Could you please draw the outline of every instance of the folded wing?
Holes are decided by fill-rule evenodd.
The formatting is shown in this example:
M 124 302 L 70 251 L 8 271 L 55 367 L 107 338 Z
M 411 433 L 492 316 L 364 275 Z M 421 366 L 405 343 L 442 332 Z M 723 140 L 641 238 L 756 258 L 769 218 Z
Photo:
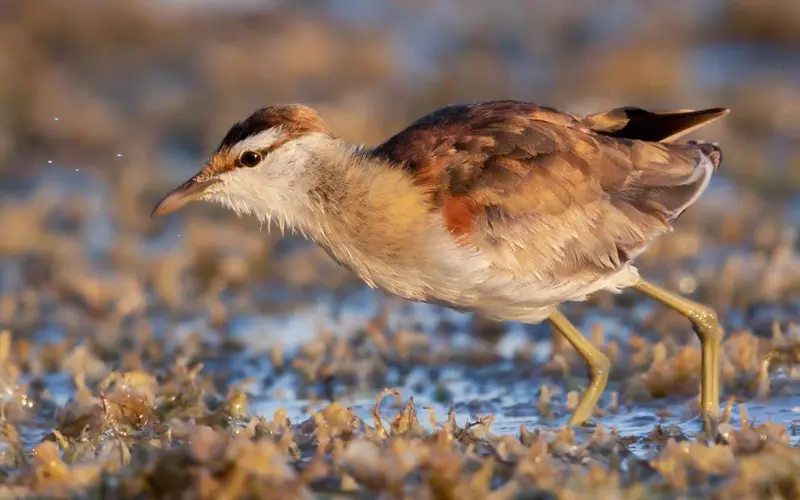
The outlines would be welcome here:
M 610 273 L 616 271 L 642 251 L 656 236 L 671 230 L 671 223 L 701 195 L 721 159 L 719 149 L 709 144 L 653 142 L 672 139 L 702 124 L 726 114 L 727 110 L 656 112 L 630 107 L 582 117 L 518 101 L 498 101 L 446 107 L 424 117 L 376 148 L 374 153 L 405 166 L 430 193 L 433 208 L 441 211 L 446 228 L 466 245 L 474 245 L 491 258 L 494 265 L 516 274 L 536 273 L 542 278 L 562 276 L 566 272 Z

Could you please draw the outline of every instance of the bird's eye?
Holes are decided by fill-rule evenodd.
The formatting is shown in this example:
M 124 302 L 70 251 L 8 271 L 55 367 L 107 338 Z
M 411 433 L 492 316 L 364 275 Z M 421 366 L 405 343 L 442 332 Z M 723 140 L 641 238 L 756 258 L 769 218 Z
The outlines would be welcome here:
M 258 165 L 262 160 L 262 156 L 260 153 L 252 151 L 246 151 L 241 154 L 239 160 L 240 164 L 245 167 L 254 167 Z

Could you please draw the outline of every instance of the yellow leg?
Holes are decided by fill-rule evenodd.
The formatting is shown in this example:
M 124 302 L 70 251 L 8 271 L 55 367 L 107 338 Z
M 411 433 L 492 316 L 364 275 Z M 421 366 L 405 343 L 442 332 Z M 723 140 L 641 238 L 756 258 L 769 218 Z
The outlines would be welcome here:
M 581 398 L 577 407 L 569 421 L 569 425 L 581 425 L 592 416 L 593 409 L 601 396 L 606 386 L 610 367 L 610 362 L 607 356 L 589 342 L 573 324 L 559 311 L 554 311 L 548 319 L 555 329 L 559 331 L 566 339 L 585 360 L 590 370 L 591 378 L 590 383 Z
M 666 290 L 640 278 L 639 282 L 633 286 L 633 288 L 687 317 L 691 322 L 696 333 L 701 343 L 702 363 L 701 396 L 701 408 L 704 413 L 718 419 L 720 414 L 719 405 L 719 359 L 721 347 L 721 343 L 724 333 L 716 314 L 711 308 L 694 302 Z

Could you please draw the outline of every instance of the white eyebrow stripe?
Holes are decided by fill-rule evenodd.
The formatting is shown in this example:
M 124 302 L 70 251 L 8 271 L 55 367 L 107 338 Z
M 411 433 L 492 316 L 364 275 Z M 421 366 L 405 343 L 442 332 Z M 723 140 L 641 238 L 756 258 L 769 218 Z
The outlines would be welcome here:
M 273 127 L 251 136 L 237 143 L 231 148 L 231 152 L 234 157 L 238 157 L 243 152 L 249 150 L 258 150 L 267 148 L 275 142 L 279 138 L 284 135 L 283 127 Z

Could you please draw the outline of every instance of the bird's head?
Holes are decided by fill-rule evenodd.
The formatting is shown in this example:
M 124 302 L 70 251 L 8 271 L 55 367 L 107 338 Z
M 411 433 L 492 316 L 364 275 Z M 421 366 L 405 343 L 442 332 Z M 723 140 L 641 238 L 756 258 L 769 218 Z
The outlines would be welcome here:
M 257 110 L 246 119 L 233 125 L 209 160 L 199 172 L 164 197 L 154 208 L 152 215 L 159 216 L 175 211 L 195 200 L 205 200 L 221 203 L 240 214 L 251 213 L 266 221 L 276 216 L 282 222 L 290 222 L 301 216 L 310 204 L 309 191 L 313 187 L 321 152 L 334 143 L 334 138 L 315 110 L 301 105 L 277 105 Z

